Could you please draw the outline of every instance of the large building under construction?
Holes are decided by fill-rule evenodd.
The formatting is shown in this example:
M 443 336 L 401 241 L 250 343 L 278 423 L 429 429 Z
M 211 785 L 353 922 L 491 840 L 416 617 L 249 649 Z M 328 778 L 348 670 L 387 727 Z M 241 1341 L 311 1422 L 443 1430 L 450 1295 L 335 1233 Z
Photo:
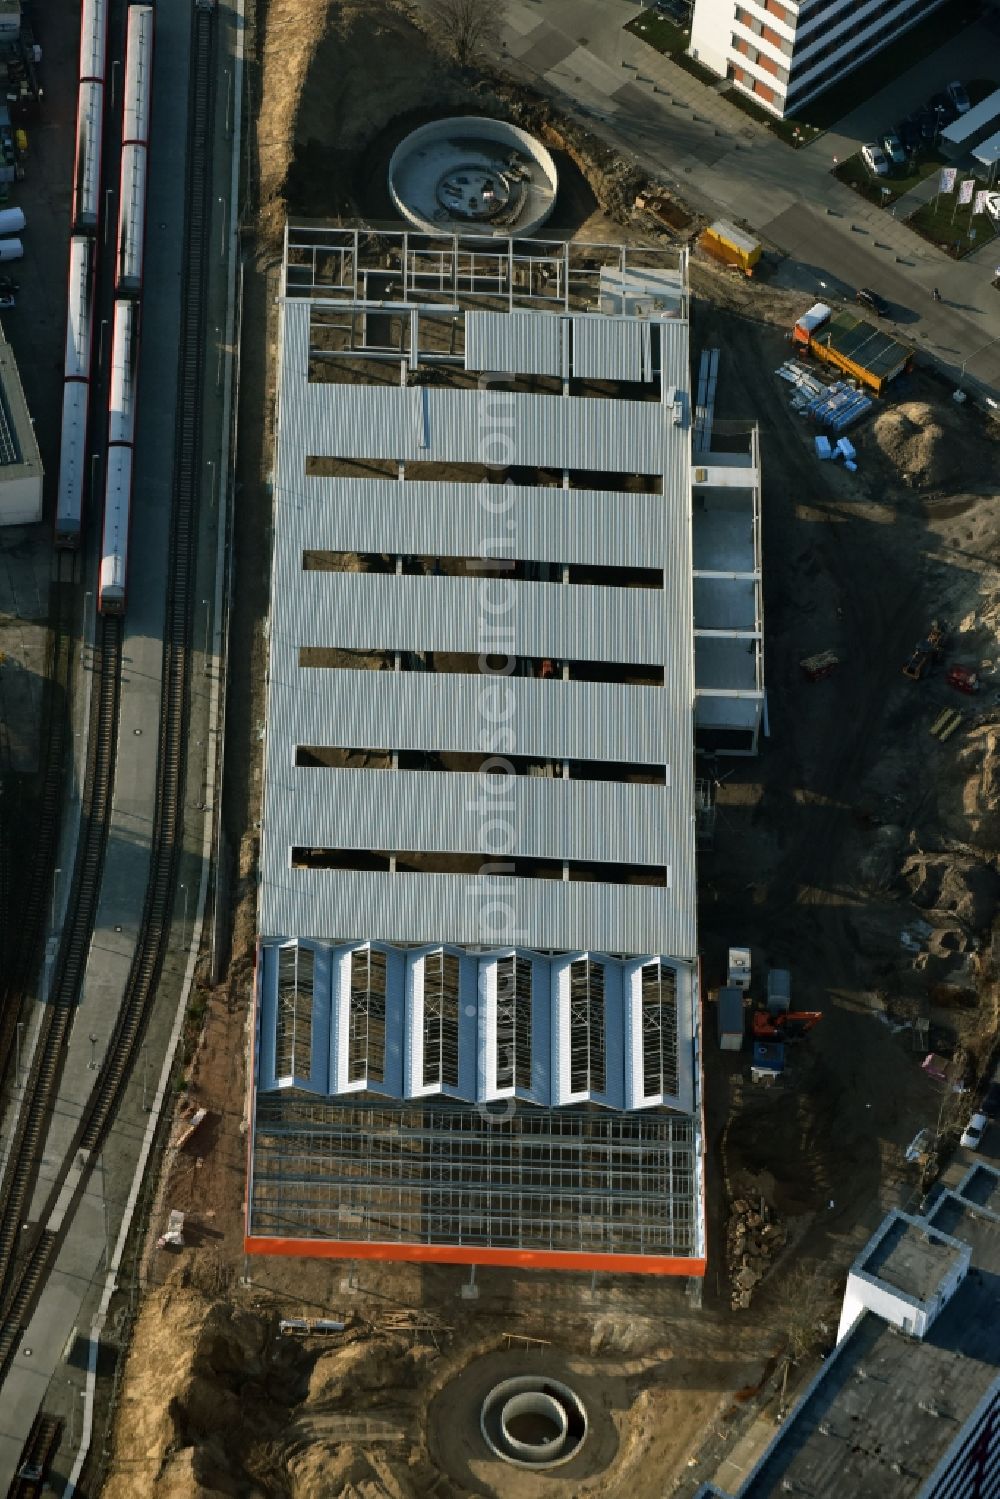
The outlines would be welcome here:
M 253 1252 L 703 1274 L 705 1249 L 696 896 L 695 736 L 715 750 L 753 753 L 763 712 L 757 436 L 748 432 L 711 451 L 708 366 L 700 406 L 690 392 L 686 261 L 674 251 L 309 227 L 286 231 L 280 323 L 271 623 L 246 1245 Z

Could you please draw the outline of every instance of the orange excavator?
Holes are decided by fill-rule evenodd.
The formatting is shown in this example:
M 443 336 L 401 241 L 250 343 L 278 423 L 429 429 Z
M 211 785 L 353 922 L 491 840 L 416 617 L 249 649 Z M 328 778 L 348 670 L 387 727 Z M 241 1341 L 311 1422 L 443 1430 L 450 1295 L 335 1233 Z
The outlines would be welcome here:
M 819 1023 L 822 1018 L 822 1012 L 789 1012 L 773 1014 L 764 1009 L 754 1011 L 752 1022 L 752 1032 L 754 1041 L 793 1041 L 801 1039 Z

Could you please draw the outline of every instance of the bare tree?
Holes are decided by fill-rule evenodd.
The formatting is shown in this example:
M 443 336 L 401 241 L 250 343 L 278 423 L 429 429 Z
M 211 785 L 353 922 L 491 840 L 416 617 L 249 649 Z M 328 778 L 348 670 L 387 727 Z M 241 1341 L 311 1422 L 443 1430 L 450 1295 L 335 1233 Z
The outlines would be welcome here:
M 461 66 L 465 67 L 496 56 L 500 49 L 500 33 L 504 15 L 502 0 L 430 0 L 428 8 L 432 29 Z

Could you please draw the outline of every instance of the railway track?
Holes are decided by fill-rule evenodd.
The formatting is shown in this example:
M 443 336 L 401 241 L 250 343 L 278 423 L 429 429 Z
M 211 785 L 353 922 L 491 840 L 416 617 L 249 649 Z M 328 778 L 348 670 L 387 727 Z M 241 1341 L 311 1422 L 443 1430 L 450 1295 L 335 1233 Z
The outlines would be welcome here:
M 182 838 L 188 716 L 189 665 L 199 497 L 203 348 L 208 280 L 215 31 L 214 11 L 195 8 L 193 22 L 186 219 L 174 479 L 167 583 L 156 791 L 147 888 L 134 956 L 116 1022 L 79 1127 L 24 1252 L 18 1256 L 19 1226 L 25 1222 L 95 921 L 111 807 L 120 687 L 122 620 L 99 616 L 81 844 L 50 1003 L 45 1013 L 5 1180 L 0 1189 L 0 1383 L 4 1379 L 70 1219 L 115 1116 L 138 1051 L 167 949 Z
M 50 613 L 52 620 L 52 652 L 50 662 L 48 698 L 43 726 L 43 776 L 38 821 L 34 836 L 32 856 L 23 867 L 26 884 L 22 895 L 17 934 L 5 952 L 5 970 L 0 1002 L 0 1078 L 7 1080 L 23 1001 L 33 990 L 39 971 L 59 834 L 67 743 L 67 697 L 73 648 L 73 606 L 76 595 L 73 577 L 74 558 L 63 551 L 56 554 L 55 574 L 50 583 Z
M 46 1492 L 49 1467 L 60 1441 L 63 1425 L 62 1418 L 41 1411 L 36 1417 L 21 1455 L 16 1475 L 7 1492 L 7 1499 L 34 1499 Z

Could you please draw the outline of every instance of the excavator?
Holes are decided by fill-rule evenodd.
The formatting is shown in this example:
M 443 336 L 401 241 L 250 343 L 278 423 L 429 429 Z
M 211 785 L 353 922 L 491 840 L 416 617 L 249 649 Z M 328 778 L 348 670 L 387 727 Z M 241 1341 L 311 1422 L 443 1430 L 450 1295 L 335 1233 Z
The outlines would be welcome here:
M 822 1018 L 822 1012 L 789 1012 L 773 1014 L 764 1009 L 754 1011 L 752 1022 L 752 1032 L 754 1041 L 793 1041 L 801 1039 L 819 1023 Z

